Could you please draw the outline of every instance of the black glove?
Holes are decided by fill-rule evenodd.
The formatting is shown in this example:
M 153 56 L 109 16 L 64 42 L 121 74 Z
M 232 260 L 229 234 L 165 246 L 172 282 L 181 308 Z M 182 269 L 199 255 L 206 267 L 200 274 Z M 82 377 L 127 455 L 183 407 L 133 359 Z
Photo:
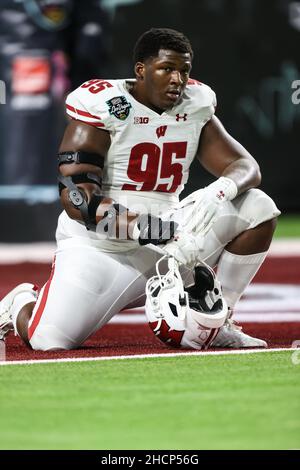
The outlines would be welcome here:
M 140 232 L 138 239 L 140 245 L 146 245 L 150 243 L 154 245 L 164 244 L 168 241 L 173 238 L 175 232 L 178 226 L 178 223 L 171 221 L 165 221 L 158 217 L 148 214 L 143 214 L 138 217 L 137 226 Z

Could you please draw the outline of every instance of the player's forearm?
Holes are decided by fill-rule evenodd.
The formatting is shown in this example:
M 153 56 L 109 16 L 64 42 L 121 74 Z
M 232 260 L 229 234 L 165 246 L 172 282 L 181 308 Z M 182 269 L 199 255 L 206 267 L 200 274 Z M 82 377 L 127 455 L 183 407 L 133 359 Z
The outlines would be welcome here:
M 100 234 L 105 234 L 109 239 L 130 240 L 134 240 L 138 241 L 140 245 L 146 245 L 150 243 L 155 245 L 164 244 L 173 238 L 178 226 L 177 223 L 171 220 L 163 220 L 159 217 L 149 214 L 138 214 L 133 212 L 109 198 L 103 198 L 96 209 L 93 224 L 87 224 L 79 208 L 71 207 L 73 205 L 72 201 L 66 200 L 66 195 L 63 195 L 63 202 L 65 209 L 71 218 L 86 224 L 88 230 L 93 230 Z M 89 204 L 89 197 L 93 198 L 100 197 L 93 194 L 90 196 L 85 192 L 85 188 L 77 188 L 80 192 L 80 197 L 84 198 L 86 204 Z
M 229 178 L 235 183 L 239 194 L 251 188 L 256 187 L 260 184 L 261 180 L 261 175 L 258 163 L 253 159 L 245 158 L 241 158 L 231 163 L 228 167 L 226 167 L 221 176 Z

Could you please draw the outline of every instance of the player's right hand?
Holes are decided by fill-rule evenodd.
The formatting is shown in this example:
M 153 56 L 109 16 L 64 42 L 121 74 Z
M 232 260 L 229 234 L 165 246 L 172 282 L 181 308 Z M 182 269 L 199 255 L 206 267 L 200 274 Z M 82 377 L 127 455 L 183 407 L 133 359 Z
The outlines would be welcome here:
M 145 245 L 150 244 L 157 245 L 164 244 L 172 239 L 178 226 L 176 222 L 168 220 L 162 220 L 161 218 L 154 216 L 150 214 L 143 214 L 138 217 L 135 225 L 133 230 L 133 234 L 132 238 L 138 241 L 140 245 Z

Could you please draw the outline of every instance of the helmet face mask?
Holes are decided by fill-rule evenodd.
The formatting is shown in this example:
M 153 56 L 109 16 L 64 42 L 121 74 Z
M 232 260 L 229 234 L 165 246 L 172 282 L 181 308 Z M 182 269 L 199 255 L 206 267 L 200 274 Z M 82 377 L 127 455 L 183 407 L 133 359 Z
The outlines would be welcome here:
M 199 349 L 207 349 L 226 319 L 227 315 L 227 305 L 222 296 L 220 285 L 212 269 L 204 264 L 195 268 L 195 285 L 185 290 L 183 284 L 177 263 L 173 257 L 168 258 L 168 272 L 162 276 L 159 271 L 159 264 L 165 256 L 157 263 L 157 275 L 149 279 L 146 286 L 146 313 L 150 327 L 156 336 L 163 342 L 172 347 Z

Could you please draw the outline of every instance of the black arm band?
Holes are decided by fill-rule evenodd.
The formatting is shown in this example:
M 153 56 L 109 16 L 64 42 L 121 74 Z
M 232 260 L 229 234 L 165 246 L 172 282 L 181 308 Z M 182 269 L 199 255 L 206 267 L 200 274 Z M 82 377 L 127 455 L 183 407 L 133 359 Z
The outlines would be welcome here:
M 68 188 L 68 195 L 69 199 L 72 204 L 76 209 L 80 210 L 81 215 L 87 230 L 91 230 L 96 231 L 96 212 L 99 205 L 104 198 L 103 196 L 93 194 L 88 204 L 85 193 L 78 188 L 74 182 L 75 176 L 65 176 L 59 175 L 58 177 L 59 183 L 63 188 Z M 80 176 L 82 175 L 75 175 Z
M 81 151 L 75 152 L 70 151 L 66 152 L 62 152 L 58 154 L 58 165 L 75 163 L 78 164 L 82 163 L 91 164 L 103 169 L 104 165 L 104 157 L 100 155 L 95 153 L 90 153 Z
M 93 173 L 82 173 L 80 174 L 74 175 L 69 177 L 72 181 L 75 184 L 86 183 L 90 183 L 95 184 L 101 188 L 101 185 L 102 181 L 101 177 Z M 61 180 L 61 176 L 58 177 L 59 190 L 59 194 L 60 196 L 62 190 L 66 187 L 67 187 Z

